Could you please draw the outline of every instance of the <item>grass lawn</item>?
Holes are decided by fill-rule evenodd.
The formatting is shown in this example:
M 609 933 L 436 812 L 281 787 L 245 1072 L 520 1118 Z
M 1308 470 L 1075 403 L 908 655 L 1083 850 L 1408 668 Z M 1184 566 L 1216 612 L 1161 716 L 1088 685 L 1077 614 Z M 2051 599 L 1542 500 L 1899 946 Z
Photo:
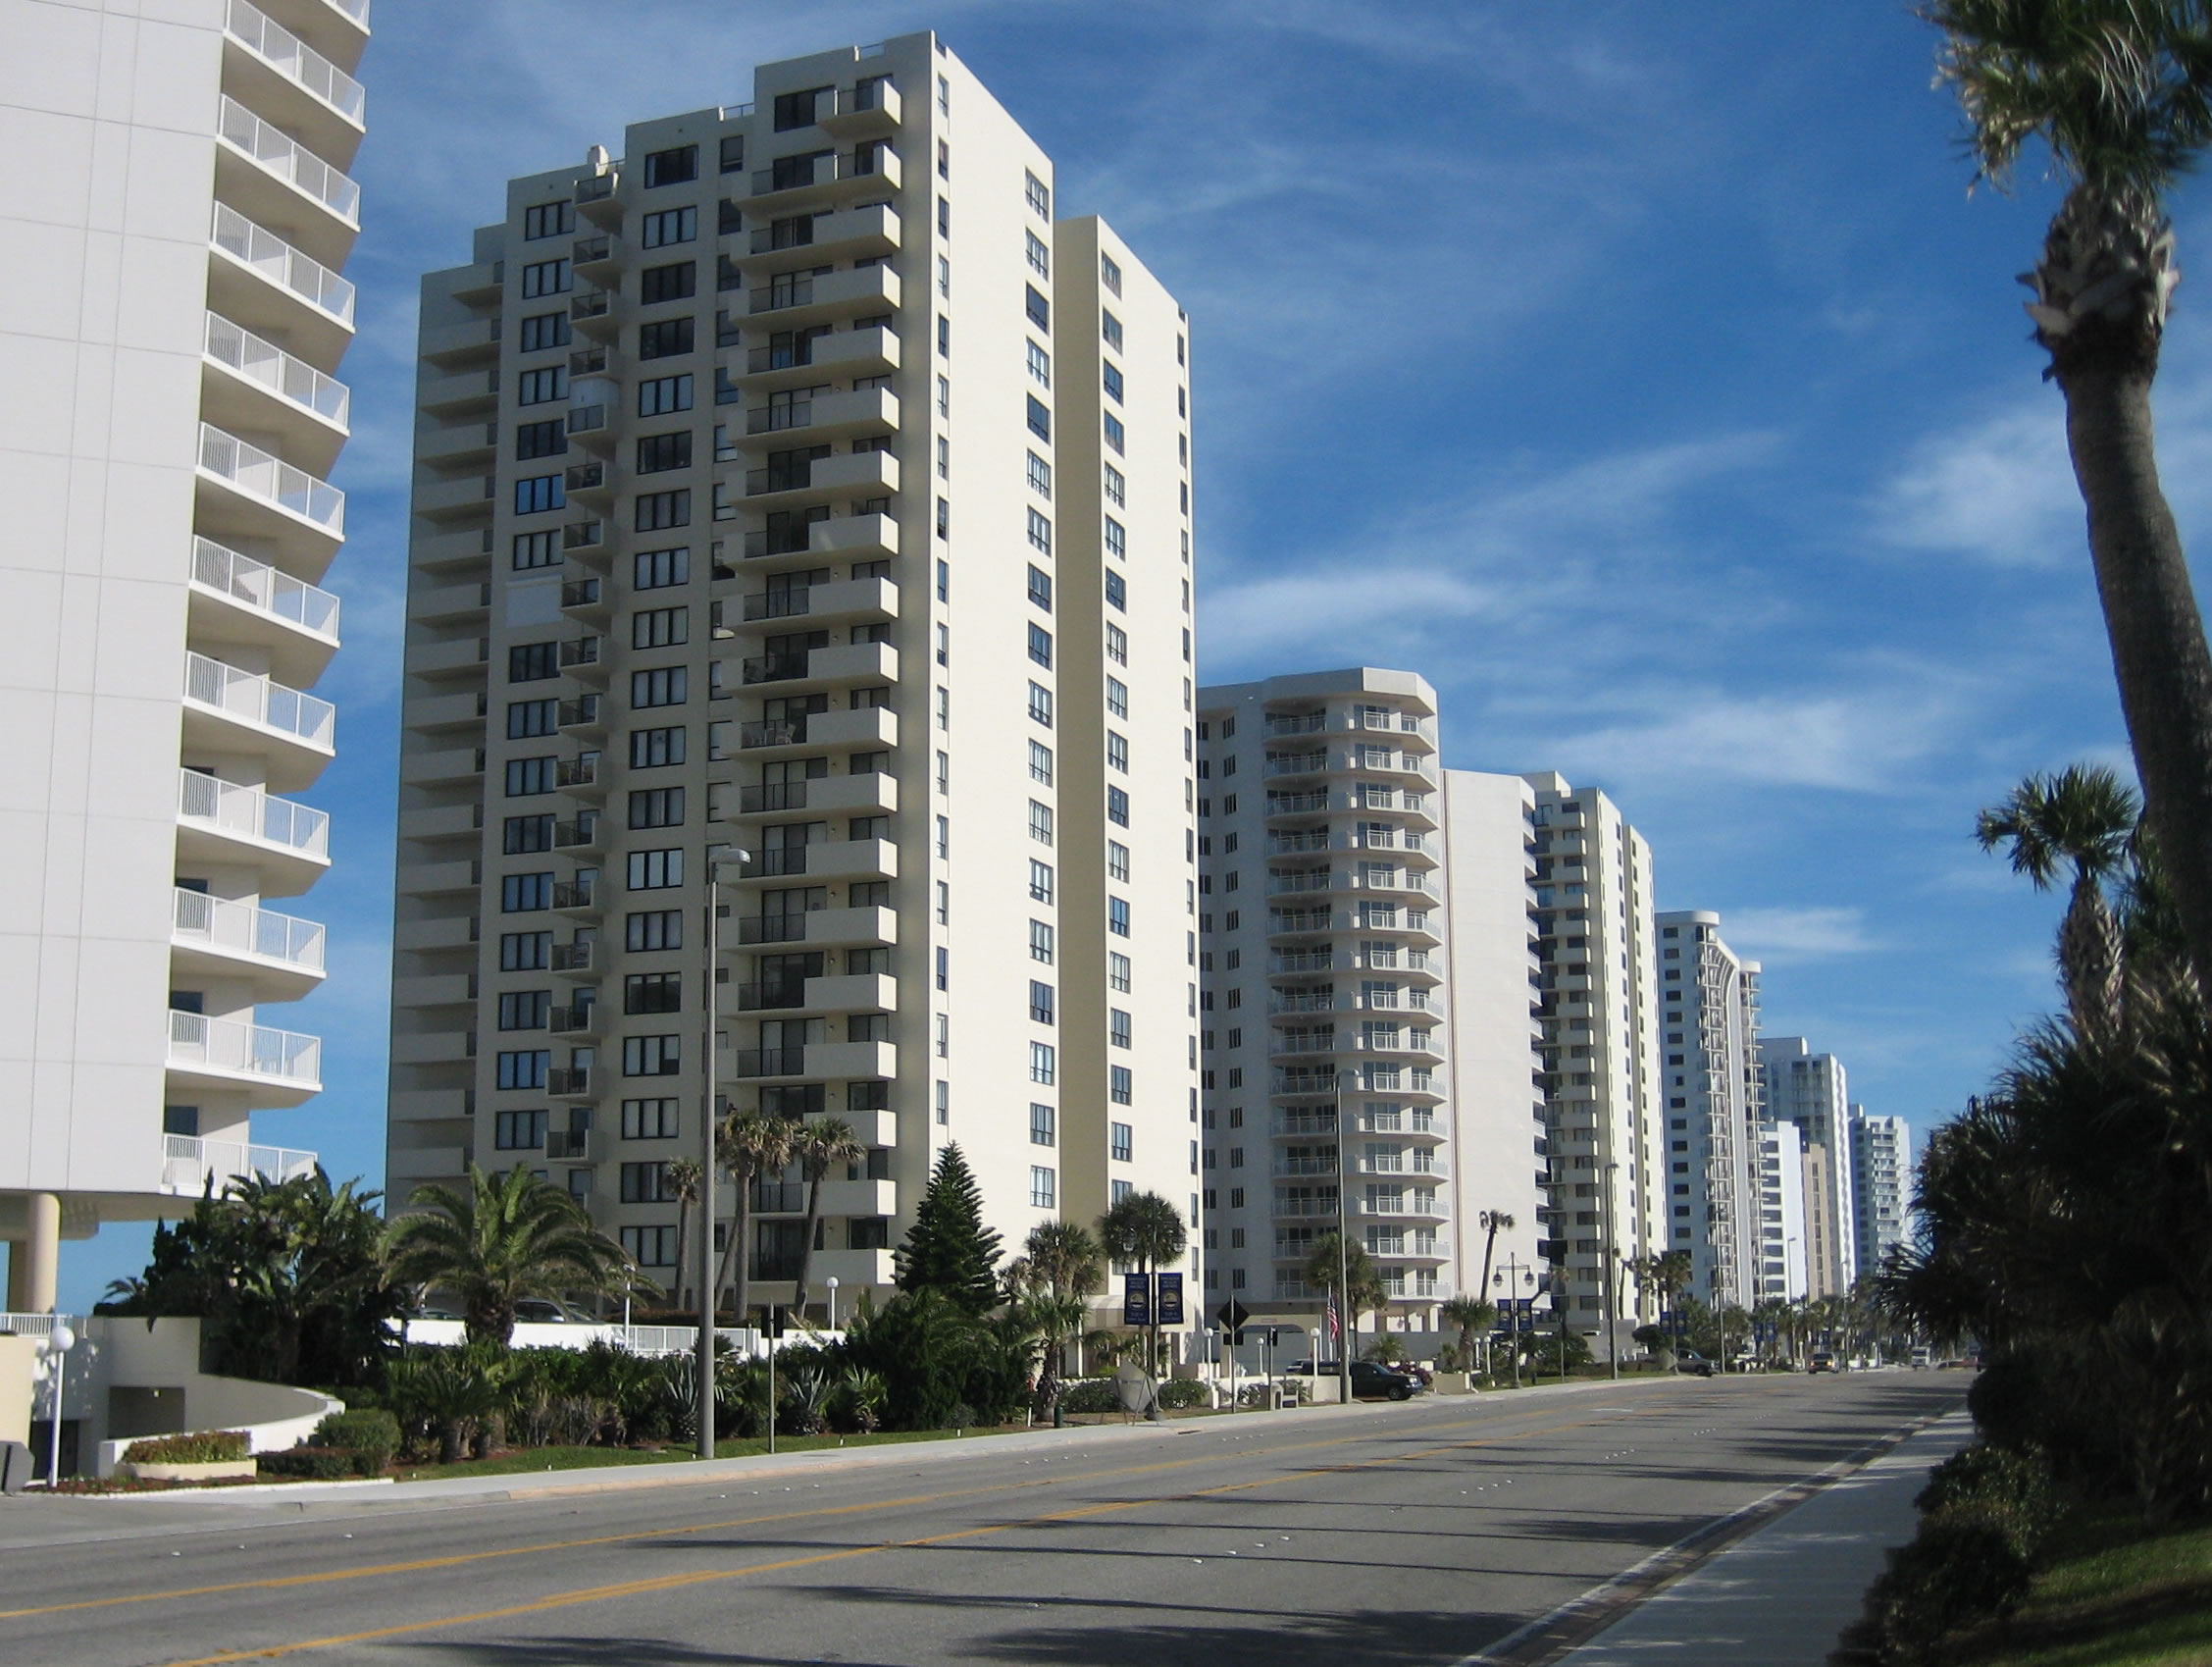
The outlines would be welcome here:
M 1942 1658 L 1963 1667 L 2197 1667 L 2212 1662 L 2212 1523 L 2152 1531 L 2125 1512 L 2081 1520 L 2064 1530 L 2029 1601 L 2007 1622 L 1990 1625 L 1963 1638 Z

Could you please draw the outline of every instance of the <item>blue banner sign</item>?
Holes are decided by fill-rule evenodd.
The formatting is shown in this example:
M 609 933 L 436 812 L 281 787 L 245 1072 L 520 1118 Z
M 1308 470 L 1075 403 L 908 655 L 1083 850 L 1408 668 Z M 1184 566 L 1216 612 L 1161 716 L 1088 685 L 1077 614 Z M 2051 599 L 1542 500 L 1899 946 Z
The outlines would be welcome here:
M 1183 1276 L 1180 1272 L 1163 1272 L 1157 1275 L 1157 1324 L 1167 1327 L 1178 1327 L 1184 1324 Z
M 1125 1290 L 1122 1323 L 1125 1327 L 1135 1328 L 1149 1326 L 1152 1322 L 1151 1276 L 1138 1273 L 1125 1275 Z

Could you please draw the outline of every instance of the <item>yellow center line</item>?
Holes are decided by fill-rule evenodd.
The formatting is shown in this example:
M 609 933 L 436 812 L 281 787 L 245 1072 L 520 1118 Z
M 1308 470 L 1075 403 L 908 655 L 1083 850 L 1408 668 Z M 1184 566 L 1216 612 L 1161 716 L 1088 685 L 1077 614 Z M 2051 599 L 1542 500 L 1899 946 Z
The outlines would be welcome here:
M 1057 1475 L 969 1488 L 944 1490 L 897 1498 L 665 1528 L 631 1530 L 617 1534 L 482 1550 L 398 1562 L 320 1571 L 0 1610 L 0 1621 L 261 1589 L 274 1589 L 446 1569 L 478 1562 L 716 1532 L 871 1511 L 884 1511 L 1068 1484 L 1151 1474 L 1207 1463 L 1228 1455 L 1213 1453 L 1187 1458 Z M 1267 1454 L 1293 1453 L 1381 1438 L 1371 1433 L 1275 1445 L 1260 1450 Z M 1475 1421 L 1462 1420 L 1441 1427 L 1448 1430 L 1472 1428 Z
M 1040 1516 L 959 1529 L 924 1537 L 870 1545 L 845 1547 L 734 1568 L 680 1573 L 565 1591 L 502 1607 L 285 1643 L 247 1648 L 170 1663 L 168 1667 L 211 1667 L 443 1629 L 487 1623 L 591 1603 L 673 1590 L 896 1551 L 923 1548 L 1164 1503 L 1244 1491 L 1325 1474 L 1362 1470 L 1495 1444 L 1509 1433 L 1439 1445 L 1352 1464 L 1309 1467 L 1249 1481 L 1217 1485 L 1190 1491 L 1089 1504 Z M 1657 1407 L 1510 1433 L 1518 1438 L 1553 1434 L 1627 1417 L 1647 1416 L 1665 1409 Z M 1208 1461 L 1198 1458 L 1053 1479 L 1067 1482 L 1183 1468 Z M 1308 1450 L 1377 1438 L 1370 1433 L 1290 1444 L 1268 1452 Z M 969 1496 L 1036 1485 L 1027 1483 L 968 1490 Z M 888 1507 L 879 1504 L 793 1515 L 813 1516 Z M 499 1553 L 480 1553 L 441 1561 L 462 1562 Z M 611 1539 L 649 1538 L 650 1535 L 607 1537 Z M 922 1501 L 962 1495 L 945 1494 L 922 1496 Z M 1446 1428 L 1469 1428 L 1466 1420 Z

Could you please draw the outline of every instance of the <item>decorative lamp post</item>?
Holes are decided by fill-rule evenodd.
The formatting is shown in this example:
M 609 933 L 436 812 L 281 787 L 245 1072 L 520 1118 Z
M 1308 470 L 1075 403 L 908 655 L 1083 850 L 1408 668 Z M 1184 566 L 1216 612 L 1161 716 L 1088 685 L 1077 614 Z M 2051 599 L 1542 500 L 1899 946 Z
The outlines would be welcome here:
M 53 1379 L 50 1416 L 48 1491 L 58 1489 L 60 1482 L 61 1433 L 64 1412 L 64 1394 L 66 1383 L 67 1356 L 77 1338 L 65 1321 L 57 1319 L 49 1334 L 48 1347 Z
M 828 1329 L 834 1332 L 837 1328 L 836 1314 L 837 1293 L 840 1287 L 839 1279 L 835 1275 L 827 1276 L 826 1283 L 828 1310 Z

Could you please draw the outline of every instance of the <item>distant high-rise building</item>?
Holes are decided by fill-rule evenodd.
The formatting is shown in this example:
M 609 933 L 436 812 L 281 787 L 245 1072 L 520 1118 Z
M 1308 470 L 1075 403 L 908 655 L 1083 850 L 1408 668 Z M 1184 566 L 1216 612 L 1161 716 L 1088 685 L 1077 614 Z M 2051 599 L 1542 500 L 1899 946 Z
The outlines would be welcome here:
M 395 1198 L 464 1167 L 530 1165 L 583 1200 L 651 1275 L 675 1286 L 679 1210 L 668 1164 L 699 1151 L 703 1093 L 743 1111 L 851 1124 L 865 1155 L 827 1180 L 811 1285 L 879 1290 L 938 1152 L 959 1141 L 1009 1249 L 1040 1222 L 1094 1222 L 1122 1194 L 1154 1191 L 1197 1219 L 1199 1133 L 1189 326 L 1174 298 L 1101 220 L 1056 218 L 1052 159 L 934 35 L 760 66 L 752 102 L 632 125 L 622 154 L 510 181 L 501 219 L 475 234 L 472 263 L 424 280 L 402 752 L 388 1171 Z M 752 1198 L 758 1300 L 787 1301 L 805 1227 L 797 1173 L 764 1177 Z M 720 961 L 706 972 L 702 925 L 719 858 Z
M 1260 1312 L 1318 1315 L 1322 1297 L 1307 1271 L 1316 1243 L 1342 1221 L 1374 1262 L 1399 1315 L 1430 1324 L 1444 1299 L 1533 1271 L 1540 1209 L 1535 1176 L 1541 1132 L 1531 879 L 1534 793 L 1521 778 L 1438 769 L 1435 691 L 1411 672 L 1354 668 L 1205 689 L 1200 695 L 1200 904 L 1208 1293 Z M 1511 1217 L 1492 1241 L 1483 1221 Z
M 1854 1106 L 1848 1112 L 1856 1223 L 1856 1259 L 1861 1274 L 1878 1273 L 1889 1248 L 1905 1239 L 1912 1161 L 1910 1127 L 1902 1117 L 1869 1115 L 1863 1106 Z
M 1691 1292 L 1712 1307 L 1750 1306 L 1762 1290 L 1763 1228 L 1761 1168 L 1766 1131 L 1760 1068 L 1759 964 L 1736 955 L 1721 936 L 1721 916 L 1710 911 L 1679 911 L 1657 915 L 1664 1065 L 1667 1248 L 1691 1255 Z
M 344 539 L 344 497 L 327 481 L 350 426 L 349 390 L 333 375 L 355 331 L 354 287 L 339 275 L 359 231 L 359 188 L 346 173 L 363 138 L 368 0 L 74 0 L 8 9 L 6 118 L 18 169 L 0 223 L 18 284 L 0 330 L 0 362 L 17 415 L 0 449 L 15 515 L 3 563 L 9 570 L 7 897 L 0 974 L 15 1003 L 0 1047 L 9 1137 L 0 1147 L 0 1236 L 10 1243 L 9 1309 L 45 1312 L 55 1304 L 60 1241 L 111 1222 L 178 1214 L 212 1184 L 311 1171 L 315 1156 L 255 1143 L 252 1112 L 299 1105 L 321 1087 L 319 1039 L 266 1023 L 266 1007 L 301 998 L 325 978 L 324 927 L 264 905 L 305 892 L 330 864 L 329 816 L 287 797 L 310 788 L 334 755 L 334 707 L 308 692 L 337 649 L 338 601 L 319 585 Z
M 1769 1116 L 1796 1123 L 1802 1132 L 1806 1166 L 1806 1223 L 1809 1294 L 1816 1297 L 1847 1292 L 1858 1276 L 1857 1219 L 1849 1128 L 1847 1078 L 1843 1063 L 1832 1054 L 1814 1054 L 1803 1036 L 1769 1036 L 1762 1041 L 1762 1066 Z
M 1800 1300 L 1808 1294 L 1804 1149 L 1800 1126 L 1787 1120 L 1766 1120 L 1759 1126 L 1759 1151 L 1760 1259 L 1755 1292 L 1759 1299 Z
M 1542 1064 L 1547 1104 L 1549 1243 L 1563 1260 L 1571 1322 L 1587 1333 L 1603 1331 L 1610 1286 L 1620 1347 L 1635 1325 L 1656 1319 L 1656 1299 L 1626 1275 L 1626 1263 L 1662 1253 L 1670 1244 L 1662 1077 L 1660 1067 L 1657 935 L 1651 849 L 1611 799 L 1593 788 L 1575 789 L 1556 773 L 1527 776 L 1535 794 L 1535 894 L 1540 926 Z

